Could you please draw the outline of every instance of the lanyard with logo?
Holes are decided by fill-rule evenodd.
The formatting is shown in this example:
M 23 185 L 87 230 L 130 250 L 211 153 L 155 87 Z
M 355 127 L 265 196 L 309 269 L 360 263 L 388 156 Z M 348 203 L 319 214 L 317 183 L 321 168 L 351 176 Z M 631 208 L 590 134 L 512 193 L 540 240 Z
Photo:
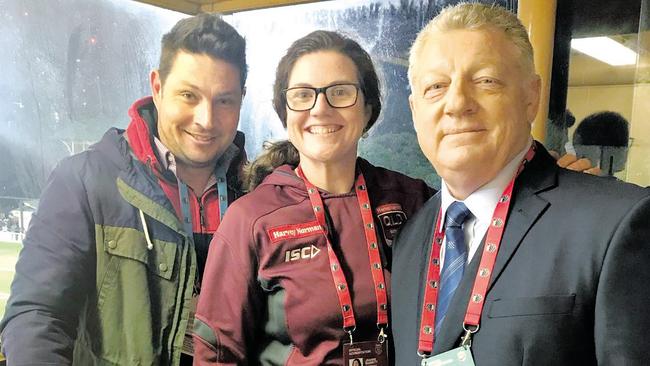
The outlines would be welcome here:
M 217 191 L 219 199 L 219 208 L 220 222 L 222 222 L 226 211 L 228 207 L 228 192 L 226 174 L 227 168 L 226 164 L 221 164 L 215 171 L 217 182 Z
M 515 175 L 506 188 L 498 201 L 486 235 L 484 249 L 481 255 L 480 264 L 474 282 L 463 324 L 465 332 L 460 347 L 430 358 L 425 358 L 432 353 L 434 347 L 435 317 L 440 279 L 440 252 L 445 232 L 441 224 L 442 209 L 438 212 L 427 272 L 427 279 L 425 283 L 424 300 L 419 331 L 418 354 L 423 358 L 422 365 L 473 365 L 470 351 L 472 334 L 478 331 L 479 325 L 487 290 L 501 242 L 511 200 L 515 180 L 524 168 L 527 162 L 531 160 L 535 153 L 533 144 L 526 154 Z
M 368 253 L 369 257 L 377 308 L 377 326 L 380 331 L 377 341 L 365 342 L 353 342 L 352 334 L 356 328 L 356 321 L 349 287 L 338 258 L 331 243 L 326 218 L 325 207 L 317 187 L 307 180 L 300 166 L 296 169 L 297 175 L 304 181 L 315 216 L 325 235 L 330 269 L 335 286 L 343 319 L 343 329 L 349 334 L 350 342 L 343 345 L 344 365 L 355 364 L 357 359 L 359 364 L 388 365 L 388 360 L 385 329 L 388 323 L 388 299 L 381 258 L 373 216 L 364 176 L 360 172 L 355 183 L 355 191 L 362 219 Z
M 193 219 L 190 210 L 190 206 L 189 187 L 178 178 L 178 189 L 182 215 L 183 215 L 182 222 L 188 241 L 194 242 L 193 233 Z M 199 291 L 197 278 L 195 280 L 190 312 L 189 326 L 187 328 L 183 345 L 182 353 L 193 355 L 194 351 L 192 333 L 192 325 L 197 304 Z M 221 222 L 227 208 L 227 188 L 226 183 L 225 172 L 223 169 L 217 171 L 217 192 L 219 197 L 220 215 Z M 196 274 L 198 277 L 198 269 Z
M 190 210 L 189 193 L 189 187 L 178 178 L 178 189 L 180 201 L 182 215 L 183 215 L 182 221 L 184 228 L 189 240 L 193 240 L 193 227 L 192 218 Z

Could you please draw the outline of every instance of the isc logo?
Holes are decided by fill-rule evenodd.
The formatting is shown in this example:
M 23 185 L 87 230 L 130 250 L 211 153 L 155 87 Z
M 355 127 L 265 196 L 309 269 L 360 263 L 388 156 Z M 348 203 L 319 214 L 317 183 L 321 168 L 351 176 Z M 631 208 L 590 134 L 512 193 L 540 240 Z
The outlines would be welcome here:
M 287 250 L 285 253 L 285 262 L 296 261 L 302 259 L 309 259 L 313 258 L 320 253 L 320 249 L 313 245 L 303 247 L 291 250 Z

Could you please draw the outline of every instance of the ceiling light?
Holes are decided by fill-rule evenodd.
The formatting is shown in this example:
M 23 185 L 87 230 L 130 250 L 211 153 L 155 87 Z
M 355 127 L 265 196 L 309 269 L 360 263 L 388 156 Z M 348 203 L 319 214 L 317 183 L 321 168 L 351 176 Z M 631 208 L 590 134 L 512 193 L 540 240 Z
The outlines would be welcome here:
M 637 53 L 610 38 L 606 37 L 591 37 L 587 38 L 571 39 L 571 47 L 583 53 L 613 66 L 632 65 L 636 64 Z

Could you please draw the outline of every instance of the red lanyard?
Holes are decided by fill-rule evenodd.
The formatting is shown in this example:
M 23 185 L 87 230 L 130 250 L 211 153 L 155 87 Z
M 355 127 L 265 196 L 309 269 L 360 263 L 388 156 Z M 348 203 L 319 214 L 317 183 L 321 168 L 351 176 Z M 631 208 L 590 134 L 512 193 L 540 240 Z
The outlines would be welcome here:
M 365 181 L 362 173 L 360 173 L 355 183 L 355 189 L 363 224 L 370 263 L 370 267 L 373 280 L 375 294 L 377 302 L 377 324 L 381 329 L 388 324 L 387 303 L 387 293 L 382 264 L 372 211 Z M 330 268 L 340 305 L 343 318 L 343 329 L 350 334 L 355 329 L 356 324 L 350 291 L 339 261 L 334 251 L 328 235 L 328 226 L 326 222 L 325 209 L 322 199 L 316 187 L 306 179 L 300 166 L 295 171 L 304 181 L 316 217 L 325 234 Z
M 515 179 L 522 171 L 526 163 L 532 159 L 535 153 L 533 144 L 528 151 L 515 176 L 505 189 L 498 202 L 493 214 L 487 233 L 479 267 L 474 282 L 463 325 L 466 331 L 465 340 L 478 330 L 481 315 L 489 283 L 501 242 L 511 200 Z M 428 264 L 427 280 L 425 285 L 424 302 L 422 309 L 421 324 L 419 331 L 418 353 L 422 356 L 432 353 L 434 345 L 435 313 L 437 304 L 438 292 L 438 285 L 440 281 L 440 255 L 441 247 L 445 233 L 441 225 L 441 209 L 437 217 L 431 253 Z

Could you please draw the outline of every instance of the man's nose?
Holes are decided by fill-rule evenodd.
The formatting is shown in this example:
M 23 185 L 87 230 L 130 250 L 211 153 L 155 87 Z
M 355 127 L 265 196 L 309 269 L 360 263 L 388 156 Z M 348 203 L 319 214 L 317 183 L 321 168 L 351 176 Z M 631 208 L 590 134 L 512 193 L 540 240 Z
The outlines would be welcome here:
M 194 122 L 199 125 L 206 129 L 212 128 L 215 111 L 214 110 L 215 107 L 210 103 L 206 101 L 202 101 L 202 102 L 198 104 L 195 108 Z
M 461 80 L 456 81 L 452 81 L 446 94 L 445 109 L 445 114 L 456 116 L 460 116 L 468 113 L 472 113 L 476 111 L 476 107 L 477 105 L 472 92 L 471 87 L 468 83 Z

